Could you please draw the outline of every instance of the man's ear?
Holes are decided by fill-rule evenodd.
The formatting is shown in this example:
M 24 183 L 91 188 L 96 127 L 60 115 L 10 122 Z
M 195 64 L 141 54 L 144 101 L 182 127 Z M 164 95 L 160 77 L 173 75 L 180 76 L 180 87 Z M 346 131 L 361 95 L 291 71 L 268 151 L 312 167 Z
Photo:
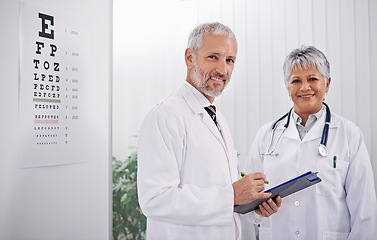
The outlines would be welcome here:
M 194 66 L 194 55 L 190 48 L 187 48 L 185 52 L 185 61 L 187 68 L 193 68 Z

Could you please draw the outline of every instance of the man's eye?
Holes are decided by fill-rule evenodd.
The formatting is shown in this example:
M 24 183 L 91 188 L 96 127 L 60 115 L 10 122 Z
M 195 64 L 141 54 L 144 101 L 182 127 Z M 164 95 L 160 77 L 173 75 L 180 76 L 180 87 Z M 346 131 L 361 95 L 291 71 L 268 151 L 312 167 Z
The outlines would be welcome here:
M 232 63 L 236 62 L 233 60 L 235 59 L 227 59 L 227 62 Z
M 207 57 L 211 59 L 216 59 L 216 56 L 212 55 L 211 55 Z

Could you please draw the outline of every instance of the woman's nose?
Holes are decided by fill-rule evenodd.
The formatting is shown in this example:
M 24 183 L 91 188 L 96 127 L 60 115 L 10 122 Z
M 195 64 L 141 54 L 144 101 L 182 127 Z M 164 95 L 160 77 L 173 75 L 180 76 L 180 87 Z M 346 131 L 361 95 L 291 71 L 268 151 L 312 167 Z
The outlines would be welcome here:
M 305 83 L 304 81 L 301 87 L 302 92 L 303 91 L 307 91 L 310 90 L 311 86 L 310 86 L 309 82 L 305 81 Z

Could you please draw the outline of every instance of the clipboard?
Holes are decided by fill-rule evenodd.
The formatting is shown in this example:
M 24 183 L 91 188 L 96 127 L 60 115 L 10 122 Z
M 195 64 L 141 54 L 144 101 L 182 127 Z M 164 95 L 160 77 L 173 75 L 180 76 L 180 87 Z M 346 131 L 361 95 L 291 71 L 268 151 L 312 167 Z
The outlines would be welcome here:
M 268 200 L 268 199 L 276 197 L 278 194 L 282 198 L 304 189 L 311 186 L 316 184 L 322 181 L 316 174 L 311 171 L 303 174 L 299 176 L 285 182 L 270 189 L 263 191 L 264 192 L 270 192 L 273 194 L 268 198 L 258 199 L 246 204 L 240 205 L 234 205 L 234 212 L 244 214 L 257 209 L 260 204 Z

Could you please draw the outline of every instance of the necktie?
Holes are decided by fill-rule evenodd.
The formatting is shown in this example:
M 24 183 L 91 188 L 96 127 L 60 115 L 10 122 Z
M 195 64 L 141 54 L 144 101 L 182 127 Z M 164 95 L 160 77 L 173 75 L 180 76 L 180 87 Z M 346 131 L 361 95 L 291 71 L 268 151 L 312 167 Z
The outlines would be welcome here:
M 216 119 L 216 107 L 214 105 L 210 105 L 210 106 L 205 107 L 205 109 L 210 116 L 214 122 L 218 129 L 220 129 Z

